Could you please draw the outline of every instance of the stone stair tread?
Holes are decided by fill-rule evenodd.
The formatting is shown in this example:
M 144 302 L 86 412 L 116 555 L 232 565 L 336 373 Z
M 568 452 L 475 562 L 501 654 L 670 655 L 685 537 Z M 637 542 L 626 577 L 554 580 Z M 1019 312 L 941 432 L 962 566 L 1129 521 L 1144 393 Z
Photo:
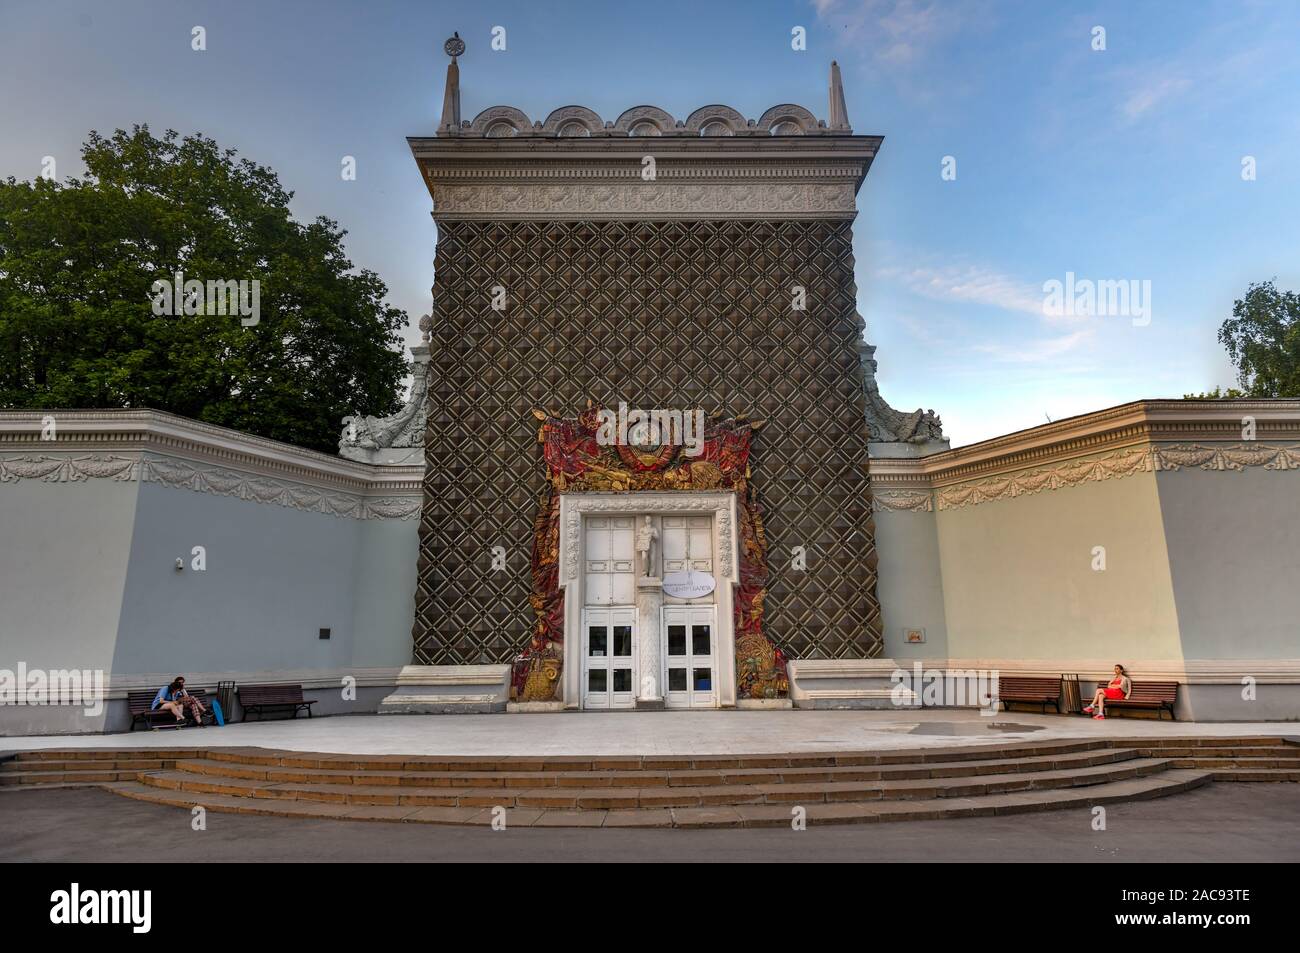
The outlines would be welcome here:
M 1300 770 L 1300 760 L 1288 758 L 1257 757 L 1249 758 L 1223 758 L 1192 756 L 1173 756 L 1168 759 L 1182 766 L 1184 762 L 1189 767 L 1225 768 L 1249 770 L 1254 769 L 1269 769 Z
M 101 759 L 19 760 L 0 761 L 0 774 L 17 772 L 24 773 L 62 772 L 73 770 L 136 770 L 159 769 L 171 759 Z
M 1000 759 L 877 766 L 838 766 L 807 768 L 692 769 L 687 771 L 625 772 L 616 775 L 562 771 L 540 772 L 460 772 L 432 774 L 402 770 L 359 771 L 243 765 L 199 759 L 177 760 L 176 768 L 199 776 L 234 779 L 247 775 L 275 783 L 324 783 L 355 784 L 363 780 L 381 781 L 396 787 L 408 787 L 406 782 L 438 780 L 437 786 L 452 787 L 461 782 L 479 782 L 470 786 L 505 787 L 542 781 L 559 788 L 632 786 L 633 781 L 644 782 L 644 786 L 696 786 L 703 778 L 718 786 L 768 779 L 769 783 L 790 783 L 805 777 L 855 775 L 854 780 L 873 780 L 882 775 L 894 778 L 995 775 L 1013 767 L 1016 773 L 1029 773 L 1020 769 L 1042 770 L 1095 761 L 1108 765 L 1135 757 L 1131 749 L 1117 748 L 1038 756 L 1022 759 Z
M 793 808 L 770 805 L 728 805 L 654 809 L 581 811 L 508 808 L 502 811 L 473 807 L 428 807 L 361 805 L 291 801 L 274 801 L 166 790 L 132 782 L 111 786 L 119 794 L 156 804 L 190 808 L 198 804 L 215 811 L 274 816 L 426 823 L 489 825 L 497 816 L 505 819 L 507 828 L 528 826 L 591 827 L 672 827 L 694 828 L 783 826 L 793 821 Z M 1173 769 L 1151 776 L 1115 781 L 1079 788 L 1028 791 L 935 801 L 883 801 L 813 804 L 804 808 L 808 824 L 867 823 L 888 820 L 922 819 L 1017 813 L 1161 796 L 1185 790 L 1210 780 L 1210 773 Z
M 1211 772 L 1215 780 L 1230 781 L 1300 781 L 1300 764 L 1295 767 L 1256 768 L 1223 768 L 1207 767 L 1201 769 Z
M 11 792 L 24 792 L 57 789 L 86 788 L 105 788 L 128 782 L 118 781 L 95 781 L 57 782 L 44 781 L 39 782 L 5 785 L 0 785 L 0 793 Z
M 1169 757 L 1222 758 L 1244 758 L 1259 757 L 1300 760 L 1300 747 L 1285 746 L 1255 747 L 1216 746 L 1212 747 L 1200 746 L 1158 746 L 1157 745 L 1135 745 L 1135 748 Z
M 135 770 L 125 770 L 121 771 L 100 769 L 94 770 L 77 771 L 7 772 L 0 776 L 0 788 L 19 787 L 27 788 L 38 784 L 67 783 L 94 784 L 133 779 L 139 771 Z
M 11 756 L 14 761 L 85 760 L 119 760 L 126 759 L 175 760 L 179 758 L 199 758 L 205 755 L 205 749 L 190 748 L 186 749 L 159 748 L 149 747 L 130 749 L 111 749 L 88 747 L 89 748 L 36 749 L 13 752 Z
M 250 752 L 244 759 L 261 767 L 284 767 L 296 770 L 398 774 L 406 772 L 526 771 L 531 765 L 540 773 L 642 770 L 646 771 L 739 769 L 773 767 L 815 767 L 840 763 L 845 766 L 906 763 L 913 758 L 918 764 L 942 760 L 977 761 L 992 758 L 1021 758 L 1103 748 L 1108 744 L 1105 739 L 1065 739 L 1034 744 L 990 747 L 925 748 L 907 751 L 861 752 L 805 752 L 771 755 L 724 755 L 681 758 L 653 756 L 598 756 L 574 758 L 544 756 L 528 757 L 456 757 L 366 756 L 279 752 L 262 749 L 211 748 L 209 761 L 239 763 L 241 750 Z M 205 758 L 201 752 L 191 757 Z
M 1169 765 L 1167 759 L 1133 759 L 1052 771 L 899 780 L 736 785 L 636 787 L 614 786 L 522 788 L 431 787 L 267 781 L 191 774 L 180 769 L 138 773 L 146 786 L 204 796 L 226 796 L 314 803 L 345 803 L 357 806 L 440 806 L 536 809 L 590 809 L 695 808 L 707 810 L 726 805 L 780 801 L 814 804 L 839 801 L 950 798 L 999 794 L 1010 788 L 1043 790 L 1103 783 L 1125 776 L 1156 771 Z M 209 795 L 200 786 L 216 788 Z

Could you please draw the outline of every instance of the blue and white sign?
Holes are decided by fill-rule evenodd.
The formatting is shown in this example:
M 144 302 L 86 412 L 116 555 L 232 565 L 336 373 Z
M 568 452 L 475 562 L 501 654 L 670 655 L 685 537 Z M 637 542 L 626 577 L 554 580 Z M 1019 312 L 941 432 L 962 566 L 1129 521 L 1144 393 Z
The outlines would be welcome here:
M 675 598 L 692 599 L 708 595 L 714 591 L 716 584 L 713 574 L 692 570 L 669 573 L 663 577 L 662 588 L 664 593 Z

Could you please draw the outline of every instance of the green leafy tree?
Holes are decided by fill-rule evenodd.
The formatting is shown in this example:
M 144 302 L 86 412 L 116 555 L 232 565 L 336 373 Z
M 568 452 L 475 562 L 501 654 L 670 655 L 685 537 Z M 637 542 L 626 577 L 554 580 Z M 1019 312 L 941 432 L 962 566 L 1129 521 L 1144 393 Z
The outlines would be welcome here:
M 1216 385 L 1212 391 L 1205 392 L 1194 394 L 1185 394 L 1183 399 L 1233 399 L 1246 397 L 1247 395 L 1238 389 L 1229 387 L 1225 390 Z
M 1218 336 L 1238 370 L 1238 380 L 1244 389 L 1244 396 L 1273 398 L 1300 397 L 1300 295 L 1294 292 L 1279 292 L 1272 281 L 1251 284 L 1243 298 L 1234 302 L 1233 317 L 1223 323 Z
M 275 173 L 200 135 L 181 137 L 171 129 L 159 140 L 143 124 L 105 138 L 92 131 L 82 150 L 88 174 L 65 182 L 0 180 L 0 405 L 35 408 L 150 407 L 322 451 L 336 451 L 342 416 L 357 412 L 387 414 L 399 407 L 399 386 L 407 368 L 400 346 L 406 313 L 383 303 L 388 289 L 375 273 L 354 268 L 342 249 L 343 230 L 326 217 L 304 225 L 293 220 L 288 206 L 293 194 L 283 189 Z M 179 270 L 188 280 L 260 282 L 257 323 L 227 314 L 155 314 L 155 280 L 173 280 Z

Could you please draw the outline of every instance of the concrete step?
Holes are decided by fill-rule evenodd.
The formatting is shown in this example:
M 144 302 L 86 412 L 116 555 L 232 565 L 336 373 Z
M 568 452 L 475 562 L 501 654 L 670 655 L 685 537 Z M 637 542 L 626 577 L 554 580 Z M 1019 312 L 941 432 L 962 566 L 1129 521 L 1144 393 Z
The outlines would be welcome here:
M 113 760 L 136 758 L 172 760 L 204 756 L 205 749 L 197 748 L 179 748 L 137 747 L 120 749 L 96 748 L 71 748 L 17 751 L 12 753 L 11 758 L 15 761 Z
M 1164 746 L 1144 744 L 1132 746 L 1146 756 L 1196 758 L 1249 758 L 1266 757 L 1293 760 L 1300 763 L 1300 747 L 1287 745 L 1261 746 Z
M 46 781 L 7 785 L 0 785 L 0 794 L 38 791 L 58 789 L 87 788 L 95 788 L 106 789 L 120 783 L 135 783 L 135 777 L 134 773 L 129 779 L 125 778 L 117 782 L 50 782 Z
M 134 781 L 141 772 L 137 770 L 120 770 L 94 770 L 40 771 L 33 772 L 13 771 L 0 774 L 0 788 L 26 788 L 51 784 L 76 784 L 84 786 L 116 781 Z
M 1300 782 L 1300 766 L 1290 767 L 1285 767 L 1271 768 L 1267 767 L 1251 768 L 1236 767 L 1229 769 L 1208 768 L 1214 781 L 1234 781 Z
M 262 749 L 209 749 L 205 760 L 271 767 L 298 768 L 309 770 L 415 772 L 591 772 L 715 770 L 919 764 L 1037 757 L 1114 747 L 1107 739 L 1089 739 L 1022 745 L 948 748 L 871 752 L 822 752 L 787 754 L 672 757 L 660 756 L 564 757 L 458 757 L 366 756 L 279 752 Z
M 189 809 L 199 805 L 216 812 L 288 817 L 443 824 L 488 825 L 499 819 L 508 827 L 667 827 L 690 828 L 733 827 L 779 827 L 791 824 L 797 806 L 745 805 L 690 808 L 601 809 L 585 810 L 397 805 L 364 805 L 273 800 L 171 791 L 136 783 L 113 785 L 114 793 L 152 803 Z M 921 802 L 885 801 L 811 804 L 804 808 L 808 824 L 870 823 L 898 820 L 985 816 L 1093 806 L 1166 796 L 1192 789 L 1210 780 L 1205 772 L 1169 770 L 1146 776 L 1063 790 L 1038 790 Z
M 1287 736 L 1273 735 L 1271 736 L 1240 736 L 1164 737 L 1124 737 L 1116 736 L 1112 740 L 1131 746 L 1140 747 L 1144 745 L 1164 747 L 1270 747 L 1291 744 Z
M 997 759 L 908 765 L 697 769 L 664 771 L 459 771 L 445 772 L 397 770 L 328 770 L 257 765 L 202 759 L 178 760 L 176 769 L 203 776 L 284 782 L 450 787 L 574 787 L 717 786 L 752 783 L 785 783 L 827 781 L 849 781 L 972 776 L 998 773 L 1039 771 L 1115 763 L 1136 757 L 1130 749 L 1101 749 L 1016 759 Z
M 890 780 L 798 782 L 707 786 L 587 787 L 430 787 L 299 782 L 204 776 L 180 770 L 140 773 L 140 784 L 195 794 L 391 806 L 506 807 L 581 810 L 588 809 L 623 809 L 768 803 L 819 803 L 843 801 L 972 797 L 1018 790 L 1039 790 L 1106 783 L 1165 770 L 1169 762 L 1157 759 L 1130 759 L 1109 764 L 1072 767 L 1067 769 L 961 777 Z
M 118 758 L 114 759 L 38 759 L 24 760 L 14 759 L 0 762 L 0 778 L 7 774 L 16 773 L 31 773 L 102 770 L 158 770 L 174 766 L 176 760 L 135 758 Z
M 1185 757 L 1161 755 L 1173 761 L 1176 767 L 1184 768 L 1229 770 L 1230 769 L 1281 769 L 1300 771 L 1300 762 L 1292 758 L 1252 757 L 1233 758 L 1225 757 Z

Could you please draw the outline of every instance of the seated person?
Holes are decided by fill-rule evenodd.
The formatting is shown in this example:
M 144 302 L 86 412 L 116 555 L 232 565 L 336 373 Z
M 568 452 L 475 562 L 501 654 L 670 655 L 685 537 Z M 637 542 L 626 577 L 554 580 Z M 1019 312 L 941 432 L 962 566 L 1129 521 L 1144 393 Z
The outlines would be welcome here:
M 1104 719 L 1104 704 L 1106 699 L 1126 699 L 1130 696 L 1132 689 L 1131 683 L 1122 665 L 1118 664 L 1114 666 L 1114 676 L 1106 687 L 1097 689 L 1092 704 L 1082 709 L 1086 713 L 1092 713 L 1095 709 L 1094 719 Z
M 201 702 L 186 691 L 184 676 L 177 676 L 170 684 L 160 689 L 151 706 L 153 710 L 163 709 L 172 712 L 178 722 L 184 722 L 186 710 L 198 726 L 203 727 L 202 715 L 208 710 Z

